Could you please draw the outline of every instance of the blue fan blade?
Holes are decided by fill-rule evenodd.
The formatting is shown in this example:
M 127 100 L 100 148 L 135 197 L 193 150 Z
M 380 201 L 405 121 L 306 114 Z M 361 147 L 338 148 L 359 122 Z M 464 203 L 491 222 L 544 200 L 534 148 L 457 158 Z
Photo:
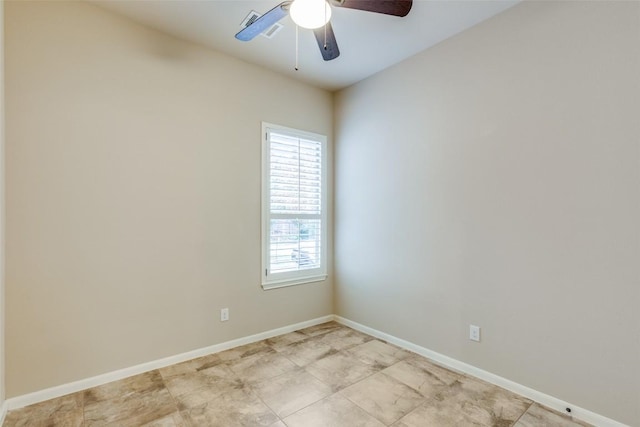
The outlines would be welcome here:
M 267 12 L 261 16 L 248 26 L 240 31 L 235 36 L 238 40 L 245 41 L 249 41 L 272 26 L 282 18 L 289 14 L 288 7 L 292 1 L 285 1 Z

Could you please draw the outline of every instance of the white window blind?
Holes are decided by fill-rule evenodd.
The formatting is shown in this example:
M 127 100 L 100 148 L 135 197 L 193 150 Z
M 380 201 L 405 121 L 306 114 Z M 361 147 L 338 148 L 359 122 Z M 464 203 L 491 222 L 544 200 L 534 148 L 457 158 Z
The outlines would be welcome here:
M 263 177 L 264 181 L 263 210 L 263 243 L 264 275 L 263 286 L 268 288 L 321 280 L 326 276 L 326 238 L 326 198 L 325 155 L 326 137 L 271 125 L 265 125 L 265 149 L 263 157 Z

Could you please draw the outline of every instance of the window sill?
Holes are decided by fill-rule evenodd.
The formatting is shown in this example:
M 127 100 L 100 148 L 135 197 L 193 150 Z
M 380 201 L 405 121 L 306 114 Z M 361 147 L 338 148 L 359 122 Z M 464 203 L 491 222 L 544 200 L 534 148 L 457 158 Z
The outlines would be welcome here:
M 322 274 L 306 277 L 301 277 L 293 279 L 284 280 L 278 281 L 273 281 L 262 283 L 263 290 L 269 290 L 282 288 L 292 286 L 302 285 L 303 284 L 320 282 L 326 280 L 328 276 L 327 274 Z

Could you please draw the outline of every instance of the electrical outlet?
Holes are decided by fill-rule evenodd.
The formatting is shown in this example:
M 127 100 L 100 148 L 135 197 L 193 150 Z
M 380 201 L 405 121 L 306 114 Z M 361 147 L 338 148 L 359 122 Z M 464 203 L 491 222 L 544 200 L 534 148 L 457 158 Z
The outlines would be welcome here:
M 227 308 L 222 308 L 220 311 L 220 320 L 224 322 L 229 320 L 229 309 Z
M 469 332 L 469 339 L 473 341 L 480 342 L 480 326 L 470 325 Z

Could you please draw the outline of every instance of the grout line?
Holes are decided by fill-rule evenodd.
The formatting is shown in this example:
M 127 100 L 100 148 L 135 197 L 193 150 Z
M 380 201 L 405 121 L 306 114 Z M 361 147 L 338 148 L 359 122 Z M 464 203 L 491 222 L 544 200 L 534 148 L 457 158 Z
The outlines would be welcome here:
M 523 416 L 528 412 L 528 411 L 535 403 L 536 402 L 532 401 L 531 402 L 524 411 L 520 415 L 511 426 L 511 427 L 515 427 Z
M 252 389 L 251 392 L 266 408 L 274 414 L 279 421 L 282 421 L 281 417 L 277 414 L 275 410 L 268 405 L 262 398 L 259 394 Z M 272 379 L 277 377 L 277 376 L 272 378 Z M 281 374 L 282 375 L 285 373 Z
M 339 396 L 347 400 L 360 409 L 369 416 L 373 418 L 386 426 L 394 423 L 398 421 L 399 420 L 394 420 L 391 424 L 387 424 L 385 421 L 380 419 L 372 414 L 367 410 L 351 399 L 347 396 L 342 393 L 345 389 L 365 380 L 371 376 L 371 375 L 358 381 L 348 386 L 336 393 L 341 395 Z
M 175 405 L 176 409 L 177 412 L 186 424 L 188 422 L 182 417 L 182 413 L 181 413 L 178 400 L 176 398 L 167 385 L 166 381 L 163 375 L 161 374 L 159 369 L 157 369 L 158 373 L 158 375 L 160 375 L 161 380 L 164 387 L 166 389 Z M 189 421 L 188 424 L 192 424 Z

